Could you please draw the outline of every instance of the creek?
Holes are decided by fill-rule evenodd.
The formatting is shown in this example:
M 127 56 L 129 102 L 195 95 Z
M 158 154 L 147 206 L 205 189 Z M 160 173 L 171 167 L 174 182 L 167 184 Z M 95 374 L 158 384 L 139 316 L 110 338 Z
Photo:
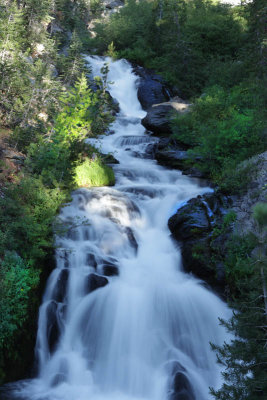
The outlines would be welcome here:
M 57 238 L 57 267 L 50 276 L 40 309 L 36 350 L 39 371 L 37 378 L 17 383 L 12 391 L 15 398 L 31 400 L 206 400 L 210 398 L 209 387 L 217 387 L 221 385 L 220 369 L 216 362 L 216 356 L 210 347 L 210 342 L 221 345 L 227 338 L 227 334 L 219 324 L 218 317 L 229 319 L 230 312 L 226 305 L 199 280 L 183 272 L 180 252 L 171 237 L 167 225 L 168 219 L 181 204 L 193 197 L 212 190 L 195 179 L 184 176 L 180 171 L 166 169 L 151 159 L 149 149 L 157 142 L 157 138 L 147 135 L 140 121 L 145 115 L 137 98 L 137 78 L 129 63 L 124 60 L 114 61 L 98 57 L 86 57 L 95 75 L 100 75 L 100 70 L 105 61 L 109 61 L 110 94 L 119 102 L 120 111 L 112 127 L 113 133 L 96 139 L 87 139 L 105 153 L 112 153 L 119 162 L 114 168 L 117 183 L 114 187 L 79 189 L 72 194 L 72 202 L 62 208 L 59 218 L 70 227 L 66 234 Z

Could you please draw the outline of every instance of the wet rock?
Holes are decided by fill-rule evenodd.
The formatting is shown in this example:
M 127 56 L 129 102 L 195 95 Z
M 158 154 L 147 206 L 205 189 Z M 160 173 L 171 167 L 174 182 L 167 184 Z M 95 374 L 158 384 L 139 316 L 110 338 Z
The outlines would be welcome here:
M 166 83 L 160 76 L 156 74 L 152 71 L 138 66 L 134 66 L 134 72 L 139 76 L 138 87 L 138 91 L 137 93 L 138 99 L 142 106 L 145 110 L 149 109 L 153 104 L 157 104 L 169 100 L 173 94 L 170 87 Z
M 57 304 L 55 301 L 51 301 L 46 310 L 47 322 L 47 330 L 46 334 L 48 345 L 51 354 L 55 349 L 60 335 L 60 330 L 57 317 Z
M 54 292 L 53 299 L 57 302 L 63 302 L 65 298 L 66 294 L 67 286 L 69 275 L 69 269 L 65 269 L 65 268 L 61 270 L 58 277 L 57 284 L 55 290 L 55 294 Z
M 188 151 L 178 150 L 159 150 L 155 152 L 155 158 L 158 162 L 159 164 L 173 168 L 177 168 L 178 169 L 183 170 L 187 168 L 187 161 L 191 159 L 190 158 L 187 152 Z
M 138 245 L 133 232 L 131 228 L 130 227 L 126 227 L 125 231 L 127 235 L 129 241 L 132 247 L 134 248 L 135 252 L 137 252 L 138 246 Z
M 172 361 L 166 364 L 166 369 L 170 377 L 169 384 L 170 390 L 169 388 L 169 393 L 168 400 L 196 400 L 192 387 L 186 375 L 186 369 L 177 361 Z
M 119 271 L 118 267 L 113 261 L 107 260 L 103 260 L 102 269 L 104 275 L 109 276 L 115 276 L 119 275 Z
M 150 144 L 146 147 L 144 155 L 144 158 L 153 159 L 155 158 L 156 148 L 157 150 L 157 144 L 155 143 L 151 143 L 153 144 Z
M 86 283 L 85 282 L 86 293 L 89 293 L 99 288 L 106 286 L 108 283 L 108 279 L 102 276 L 95 274 L 91 274 L 87 276 Z
M 62 373 L 59 373 L 55 375 L 52 380 L 50 386 L 53 387 L 57 386 L 62 383 L 67 381 L 67 377 L 66 375 Z
M 86 256 L 86 265 L 92 267 L 96 269 L 97 265 L 96 259 L 94 254 L 92 253 L 88 253 Z
M 209 219 L 206 206 L 201 197 L 200 196 L 197 198 L 191 199 L 187 204 L 178 210 L 178 212 L 171 217 L 168 222 L 169 229 L 170 229 L 174 237 L 178 240 L 186 240 L 191 238 L 198 237 L 204 233 L 211 231 L 210 219 Z
M 192 199 L 179 209 L 168 221 L 168 225 L 173 237 L 181 244 L 181 250 L 184 269 L 188 272 L 192 272 L 199 277 L 207 282 L 213 287 L 220 292 L 223 290 L 225 283 L 225 271 L 223 262 L 218 262 L 214 265 L 211 260 L 214 253 L 223 255 L 225 252 L 225 244 L 229 237 L 230 230 L 218 235 L 218 237 L 214 236 L 213 229 L 216 226 L 221 227 L 224 216 L 227 212 L 230 202 L 228 198 L 219 194 L 209 193 L 208 194 Z
M 177 372 L 174 377 L 173 384 L 173 392 L 170 397 L 170 400 L 196 400 L 196 399 L 189 381 L 185 374 L 182 372 Z

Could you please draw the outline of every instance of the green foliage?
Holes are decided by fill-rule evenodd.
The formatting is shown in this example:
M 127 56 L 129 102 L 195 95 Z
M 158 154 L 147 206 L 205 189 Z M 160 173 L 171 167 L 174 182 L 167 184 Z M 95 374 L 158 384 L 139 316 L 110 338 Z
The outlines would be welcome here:
M 142 64 L 148 67 L 153 68 L 181 90 L 185 95 L 190 96 L 197 94 L 208 84 L 217 83 L 218 71 L 224 70 L 224 82 L 230 79 L 234 84 L 238 84 L 242 75 L 240 71 L 240 64 L 237 68 L 236 59 L 240 49 L 247 39 L 245 19 L 239 14 L 228 6 L 209 1 L 193 0 L 187 2 L 183 0 L 159 0 L 138 2 L 134 0 L 130 0 L 119 12 L 111 16 L 109 21 L 99 25 L 96 30 L 98 34 L 96 42 L 100 50 L 105 50 L 109 44 L 113 42 L 120 56 Z M 228 71 L 229 67 L 236 70 L 235 77 L 230 77 Z
M 29 267 L 21 257 L 16 252 L 6 252 L 5 256 L 1 264 L 1 268 L 0 272 L 1 276 L 0 315 L 1 315 L 0 324 L 0 352 L 4 349 L 8 352 L 12 349 L 12 336 L 17 330 L 22 328 L 26 320 L 27 320 L 30 297 L 30 291 L 38 287 L 40 271 Z
M 106 186 L 111 186 L 115 184 L 115 177 L 112 168 L 106 165 L 97 157 L 94 159 L 88 159 L 88 158 L 75 168 L 75 182 L 79 187 Z
M 228 274 L 230 273 L 234 283 L 238 290 L 232 300 L 233 316 L 229 322 L 221 320 L 221 324 L 225 326 L 233 335 L 231 342 L 225 343 L 222 347 L 212 346 L 217 353 L 218 362 L 224 366 L 223 376 L 225 381 L 219 390 L 210 389 L 213 396 L 219 400 L 249 400 L 264 399 L 267 391 L 267 385 L 266 376 L 267 372 L 266 353 L 267 336 L 266 331 L 266 316 L 267 310 L 266 287 L 267 283 L 266 276 L 267 257 L 266 250 L 266 235 L 261 234 L 267 226 L 266 213 L 266 204 L 260 203 L 254 207 L 254 216 L 260 227 L 260 233 L 243 237 L 234 237 L 227 252 Z M 259 254 L 251 255 L 251 249 L 260 248 Z M 231 271 L 228 270 L 231 265 Z
M 254 206 L 253 211 L 253 216 L 254 218 L 257 222 L 261 230 L 262 229 L 266 229 L 267 225 L 267 203 L 258 203 Z
M 251 87 L 245 87 L 241 85 L 228 90 L 215 86 L 207 89 L 206 93 L 196 100 L 190 112 L 182 115 L 177 115 L 173 120 L 173 127 L 174 137 L 180 141 L 192 146 L 191 152 L 202 157 L 199 167 L 209 173 L 218 181 L 225 168 L 228 168 L 230 163 L 232 170 L 239 163 L 248 158 L 256 153 L 264 151 L 267 141 L 263 135 L 265 118 L 262 112 L 263 100 L 260 87 L 256 85 L 251 85 Z
M 27 260 L 27 265 L 36 266 L 39 260 L 45 256 L 47 249 L 51 248 L 53 244 L 52 229 L 52 223 L 54 216 L 58 210 L 60 205 L 66 198 L 66 194 L 58 189 L 49 189 L 45 187 L 40 179 L 34 179 L 30 177 L 25 177 L 19 183 L 8 185 L 4 190 L 4 196 L 0 198 L 0 235 L 1 239 L 0 246 L 0 256 L 3 257 L 6 251 L 14 251 L 25 260 Z
M 59 105 L 60 111 L 56 116 L 53 128 L 48 135 L 38 137 L 37 143 L 31 143 L 28 149 L 28 159 L 26 163 L 28 170 L 37 175 L 43 177 L 45 184 L 55 188 L 58 184 L 70 186 L 73 178 L 73 170 L 76 162 L 86 149 L 84 142 L 84 138 L 104 132 L 111 120 L 108 109 L 105 110 L 105 89 L 102 83 L 101 90 L 94 92 L 89 88 L 86 78 L 83 74 L 80 79 L 78 79 L 73 88 L 63 93 L 59 99 Z M 99 77 L 98 83 L 102 82 Z

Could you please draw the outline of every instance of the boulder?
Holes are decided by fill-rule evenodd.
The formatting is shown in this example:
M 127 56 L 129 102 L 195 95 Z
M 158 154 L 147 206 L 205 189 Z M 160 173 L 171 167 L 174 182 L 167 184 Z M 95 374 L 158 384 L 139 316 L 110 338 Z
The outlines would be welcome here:
M 166 366 L 167 371 L 170 376 L 169 383 L 169 391 L 168 400 L 196 400 L 194 393 L 188 378 L 186 374 L 186 369 L 177 361 L 170 361 Z
M 186 375 L 182 372 L 178 371 L 175 375 L 173 381 L 173 392 L 171 396 L 170 395 L 170 400 L 196 400 L 196 399 L 189 381 Z
M 106 286 L 108 283 L 108 279 L 102 276 L 92 273 L 93 274 L 89 274 L 87 278 L 85 283 L 86 293 L 89 293 L 99 288 Z
M 152 71 L 139 66 L 134 66 L 133 68 L 134 72 L 139 76 L 138 84 L 137 82 L 138 88 L 137 95 L 140 102 L 144 110 L 148 110 L 153 104 L 157 104 L 163 102 L 168 101 L 173 94 L 170 87 L 166 83 L 163 78 L 156 74 Z
M 157 135 L 170 135 L 172 132 L 171 124 L 171 120 L 172 116 L 176 113 L 182 114 L 189 111 L 191 105 L 186 101 L 178 97 L 173 97 L 170 101 L 156 104 L 152 105 L 147 111 L 146 117 L 142 119 L 142 123 L 145 127 L 147 129 Z
M 114 276 L 119 275 L 119 271 L 118 267 L 116 263 L 116 259 L 110 258 L 106 260 L 102 260 L 102 271 L 104 275 L 109 276 Z
M 92 267 L 96 269 L 97 265 L 96 259 L 94 254 L 92 253 L 88 253 L 86 256 L 86 265 Z
M 192 272 L 197 276 L 207 282 L 220 292 L 224 289 L 225 281 L 225 272 L 223 262 L 211 263 L 213 254 L 222 255 L 225 253 L 225 244 L 231 231 L 222 232 L 219 236 L 215 236 L 213 230 L 214 226 L 221 227 L 224 215 L 227 213 L 227 209 L 230 205 L 230 199 L 217 193 L 209 193 L 190 200 L 175 213 L 168 221 L 168 225 L 174 239 L 178 241 L 181 245 L 181 250 L 184 269 L 188 272 Z
M 168 104 L 162 105 L 164 104 L 157 104 L 148 109 L 146 117 L 142 119 L 142 123 L 146 129 L 153 132 L 154 134 L 159 135 L 169 135 L 172 133 L 170 121 L 173 110 L 172 106 Z

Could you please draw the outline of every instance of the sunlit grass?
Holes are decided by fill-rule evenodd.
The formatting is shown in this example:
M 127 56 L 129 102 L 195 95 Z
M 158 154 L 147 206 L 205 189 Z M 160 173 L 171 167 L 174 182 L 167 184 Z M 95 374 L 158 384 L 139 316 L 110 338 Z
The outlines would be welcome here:
M 87 158 L 82 164 L 78 165 L 75 169 L 75 177 L 74 175 L 75 183 L 80 187 L 86 187 L 113 186 L 115 183 L 115 177 L 112 168 L 102 163 L 102 162 L 98 157 L 94 160 Z

